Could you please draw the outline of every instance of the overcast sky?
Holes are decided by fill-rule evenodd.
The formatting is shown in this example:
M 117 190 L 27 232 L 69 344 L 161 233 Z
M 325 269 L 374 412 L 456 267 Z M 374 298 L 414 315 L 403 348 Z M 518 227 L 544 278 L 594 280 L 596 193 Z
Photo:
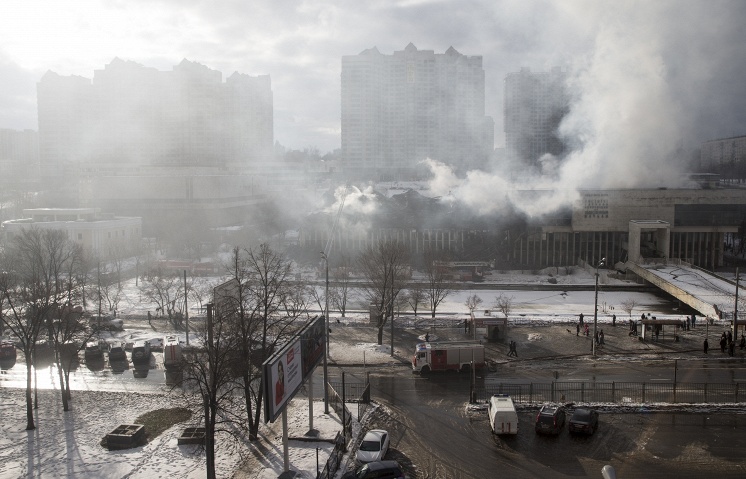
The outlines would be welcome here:
M 393 0 L 346 1 L 234 0 L 1 0 L 0 5 L 0 128 L 37 130 L 36 84 L 46 71 L 90 77 L 115 57 L 167 71 L 185 58 L 222 72 L 224 79 L 234 72 L 271 75 L 275 110 L 275 140 L 290 148 L 316 147 L 323 153 L 340 147 L 340 72 L 342 55 L 354 55 L 374 46 L 387 56 L 412 42 L 417 48 L 443 53 L 452 45 L 461 54 L 482 56 L 486 77 L 486 113 L 495 119 L 495 147 L 504 146 L 502 82 L 506 74 L 524 66 L 542 72 L 556 65 L 571 70 L 578 102 L 565 133 L 584 143 L 589 135 L 645 135 L 669 143 L 695 144 L 707 139 L 746 134 L 746 2 L 738 0 L 613 1 Z M 646 146 L 636 154 L 658 153 Z

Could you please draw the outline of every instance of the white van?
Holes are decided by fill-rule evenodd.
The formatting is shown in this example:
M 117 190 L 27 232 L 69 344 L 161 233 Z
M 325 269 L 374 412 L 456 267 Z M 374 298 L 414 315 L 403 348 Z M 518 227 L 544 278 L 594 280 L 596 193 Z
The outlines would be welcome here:
M 491 396 L 488 405 L 488 414 L 492 431 L 495 434 L 518 434 L 518 416 L 513 402 L 509 395 L 501 394 Z

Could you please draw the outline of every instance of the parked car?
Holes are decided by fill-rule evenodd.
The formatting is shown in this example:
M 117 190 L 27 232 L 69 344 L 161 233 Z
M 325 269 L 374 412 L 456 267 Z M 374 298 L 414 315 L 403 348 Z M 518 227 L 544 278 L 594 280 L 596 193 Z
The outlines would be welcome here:
M 387 431 L 379 429 L 367 431 L 357 451 L 356 459 L 359 463 L 363 464 L 375 461 L 382 461 L 389 447 L 389 435 Z
M 103 360 L 103 349 L 98 341 L 91 341 L 86 343 L 84 351 L 84 356 L 87 361 Z
M 550 405 L 543 405 L 536 418 L 535 429 L 536 433 L 551 434 L 559 434 L 564 427 L 566 420 L 566 414 L 565 410 L 562 406 Z
M 162 338 L 153 338 L 149 340 L 148 340 L 150 347 L 151 351 L 162 351 L 164 346 L 164 339 Z
M 401 467 L 396 461 L 390 460 L 385 461 L 375 461 L 363 465 L 354 472 L 346 474 L 343 478 L 347 479 L 406 479 Z
M 569 432 L 572 433 L 592 435 L 598 427 L 598 419 L 599 415 L 597 411 L 587 408 L 576 408 L 569 421 Z
M 150 343 L 147 341 L 139 341 L 134 344 L 132 351 L 132 359 L 133 363 L 137 362 L 140 363 L 149 362 L 151 353 L 150 347 Z
M 120 342 L 116 342 L 108 344 L 108 351 L 109 361 L 119 361 L 126 360 L 126 354 L 124 345 Z

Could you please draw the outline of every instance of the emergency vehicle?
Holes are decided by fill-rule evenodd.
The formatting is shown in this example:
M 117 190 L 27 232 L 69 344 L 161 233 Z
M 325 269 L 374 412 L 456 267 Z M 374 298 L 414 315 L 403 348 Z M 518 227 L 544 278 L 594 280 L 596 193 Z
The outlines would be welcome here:
M 416 345 L 415 354 L 412 360 L 413 371 L 426 374 L 432 371 L 441 371 L 452 370 L 456 371 L 469 370 L 473 361 L 475 369 L 483 368 L 485 364 L 484 345 L 476 342 L 425 342 Z

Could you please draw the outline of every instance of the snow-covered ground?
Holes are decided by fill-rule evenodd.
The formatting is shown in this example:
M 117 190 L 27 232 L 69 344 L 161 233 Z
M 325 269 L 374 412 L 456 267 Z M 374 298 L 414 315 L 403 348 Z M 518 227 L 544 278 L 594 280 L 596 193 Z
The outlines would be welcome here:
M 41 391 L 35 431 L 25 431 L 26 424 L 23 391 L 19 389 L 0 388 L 0 478 L 31 477 L 199 477 L 204 477 L 204 454 L 193 446 L 179 446 L 176 439 L 184 427 L 196 424 L 196 417 L 170 428 L 145 446 L 119 451 L 109 451 L 99 444 L 104 435 L 119 425 L 132 423 L 139 415 L 155 409 L 179 406 L 180 397 L 172 394 L 141 394 L 130 392 L 75 391 L 71 411 L 62 413 L 58 390 Z M 225 439 L 218 441 L 218 477 L 276 478 L 283 472 L 283 455 L 280 420 L 261 429 L 261 447 Z M 504 291 L 512 300 L 511 320 L 523 322 L 573 321 L 581 311 L 588 317 L 593 316 L 594 291 L 561 291 Z M 458 290 L 450 294 L 437 310 L 448 320 L 459 320 L 469 312 L 463 302 L 474 293 L 483 299 L 480 310 L 491 309 L 498 293 L 499 283 L 519 283 L 546 282 L 550 276 L 545 273 L 524 275 L 511 273 L 490 275 L 486 281 L 496 284 L 496 290 Z M 666 310 L 670 306 L 654 295 L 646 293 L 604 291 L 602 287 L 599 293 L 599 322 L 610 322 L 612 313 L 623 319 L 627 314 L 621 310 L 621 302 L 633 298 L 638 305 L 633 313 L 649 312 L 660 317 L 684 317 Z M 330 356 L 338 363 L 386 364 L 392 360 L 388 345 L 380 346 L 371 341 L 351 345 L 330 341 Z M 316 477 L 316 449 L 322 469 L 332 447 L 331 443 L 290 440 L 289 456 L 291 469 L 298 472 L 300 477 Z M 127 282 L 118 309 L 118 317 L 141 316 L 156 310 L 154 305 L 145 303 L 133 282 Z M 341 428 L 339 417 L 331 411 L 329 415 L 323 414 L 323 402 L 314 401 L 314 425 L 320 438 L 332 439 Z M 290 436 L 302 436 L 308 430 L 308 400 L 298 396 L 292 403 L 288 415 Z M 552 275 L 561 284 L 593 284 L 595 279 L 591 273 L 575 268 L 572 274 L 564 274 L 561 270 Z M 158 336 L 147 328 L 131 329 L 110 338 L 129 342 Z M 337 322 L 350 324 L 367 322 L 367 313 L 354 312 L 343 318 L 332 311 L 331 320 L 334 328 Z M 426 310 L 417 319 L 404 313 L 399 327 L 418 326 L 429 323 Z M 239 471 L 239 466 L 250 455 L 253 467 L 250 472 Z M 196 306 L 190 306 L 190 316 L 199 316 L 200 312 Z M 52 373 L 48 385 L 54 389 L 56 382 Z M 604 278 L 601 285 L 618 280 Z

